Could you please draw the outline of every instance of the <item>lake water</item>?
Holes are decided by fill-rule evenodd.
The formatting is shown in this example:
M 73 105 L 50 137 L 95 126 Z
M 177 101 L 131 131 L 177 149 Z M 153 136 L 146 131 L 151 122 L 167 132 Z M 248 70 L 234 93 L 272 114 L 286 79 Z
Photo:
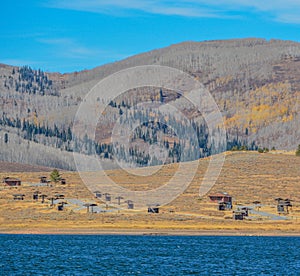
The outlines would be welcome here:
M 177 236 L 156 236 L 78 235 L 0 235 L 0 269 L 1 275 L 140 275 L 300 275 L 300 238 L 292 237 L 235 237 Z

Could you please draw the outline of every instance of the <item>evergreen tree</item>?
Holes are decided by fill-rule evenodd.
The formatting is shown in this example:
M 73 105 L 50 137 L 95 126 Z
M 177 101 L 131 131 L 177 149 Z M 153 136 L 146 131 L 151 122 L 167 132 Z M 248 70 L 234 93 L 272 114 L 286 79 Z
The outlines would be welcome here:
M 159 94 L 160 98 L 160 102 L 163 103 L 164 101 L 164 97 L 162 89 L 161 88 L 159 93 L 161 94 Z
M 56 183 L 61 180 L 61 176 L 58 170 L 56 169 L 55 169 L 51 172 L 50 176 L 51 182 L 52 180 L 55 184 Z
M 8 143 L 9 138 L 8 137 L 8 133 L 5 133 L 4 136 L 4 142 L 7 143 Z

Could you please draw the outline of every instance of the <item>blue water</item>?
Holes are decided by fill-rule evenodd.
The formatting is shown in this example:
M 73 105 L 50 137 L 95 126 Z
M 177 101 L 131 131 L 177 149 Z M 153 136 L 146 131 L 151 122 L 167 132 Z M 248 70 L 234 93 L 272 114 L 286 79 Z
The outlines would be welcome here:
M 0 235 L 0 269 L 1 275 L 140 275 L 300 275 L 300 238 L 292 237 L 227 237 L 151 236 L 69 235 Z

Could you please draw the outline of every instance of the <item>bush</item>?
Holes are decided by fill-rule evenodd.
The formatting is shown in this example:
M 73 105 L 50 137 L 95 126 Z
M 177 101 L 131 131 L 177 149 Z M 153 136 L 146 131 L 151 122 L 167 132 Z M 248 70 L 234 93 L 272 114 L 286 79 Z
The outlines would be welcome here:
M 247 151 L 248 150 L 248 146 L 247 145 L 243 145 L 239 147 L 237 146 L 233 146 L 231 149 L 231 151 Z
M 231 150 L 232 151 L 238 151 L 238 146 L 233 146 Z
M 245 145 L 241 146 L 239 150 L 242 151 L 247 151 L 248 149 L 249 148 Z
M 269 149 L 265 147 L 263 148 L 258 148 L 258 152 L 261 153 L 268 153 L 269 151 Z
M 295 154 L 297 155 L 295 156 L 300 156 L 300 145 L 298 145 L 298 149 L 297 149 Z

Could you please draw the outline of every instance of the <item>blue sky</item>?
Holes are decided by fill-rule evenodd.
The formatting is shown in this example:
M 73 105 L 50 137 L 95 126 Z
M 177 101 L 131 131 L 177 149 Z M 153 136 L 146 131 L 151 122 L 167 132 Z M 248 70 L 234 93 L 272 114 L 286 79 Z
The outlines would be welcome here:
M 180 0 L 174 1 L 164 0 L 27 0 L 25 1 L 5 1 L 1 2 L 0 63 L 16 65 L 28 65 L 48 71 L 68 72 L 89 69 L 107 63 L 117 61 L 132 55 L 186 41 L 197 41 L 251 37 L 272 38 L 300 41 L 300 0 L 275 0 L 271 1 L 253 0 Z

